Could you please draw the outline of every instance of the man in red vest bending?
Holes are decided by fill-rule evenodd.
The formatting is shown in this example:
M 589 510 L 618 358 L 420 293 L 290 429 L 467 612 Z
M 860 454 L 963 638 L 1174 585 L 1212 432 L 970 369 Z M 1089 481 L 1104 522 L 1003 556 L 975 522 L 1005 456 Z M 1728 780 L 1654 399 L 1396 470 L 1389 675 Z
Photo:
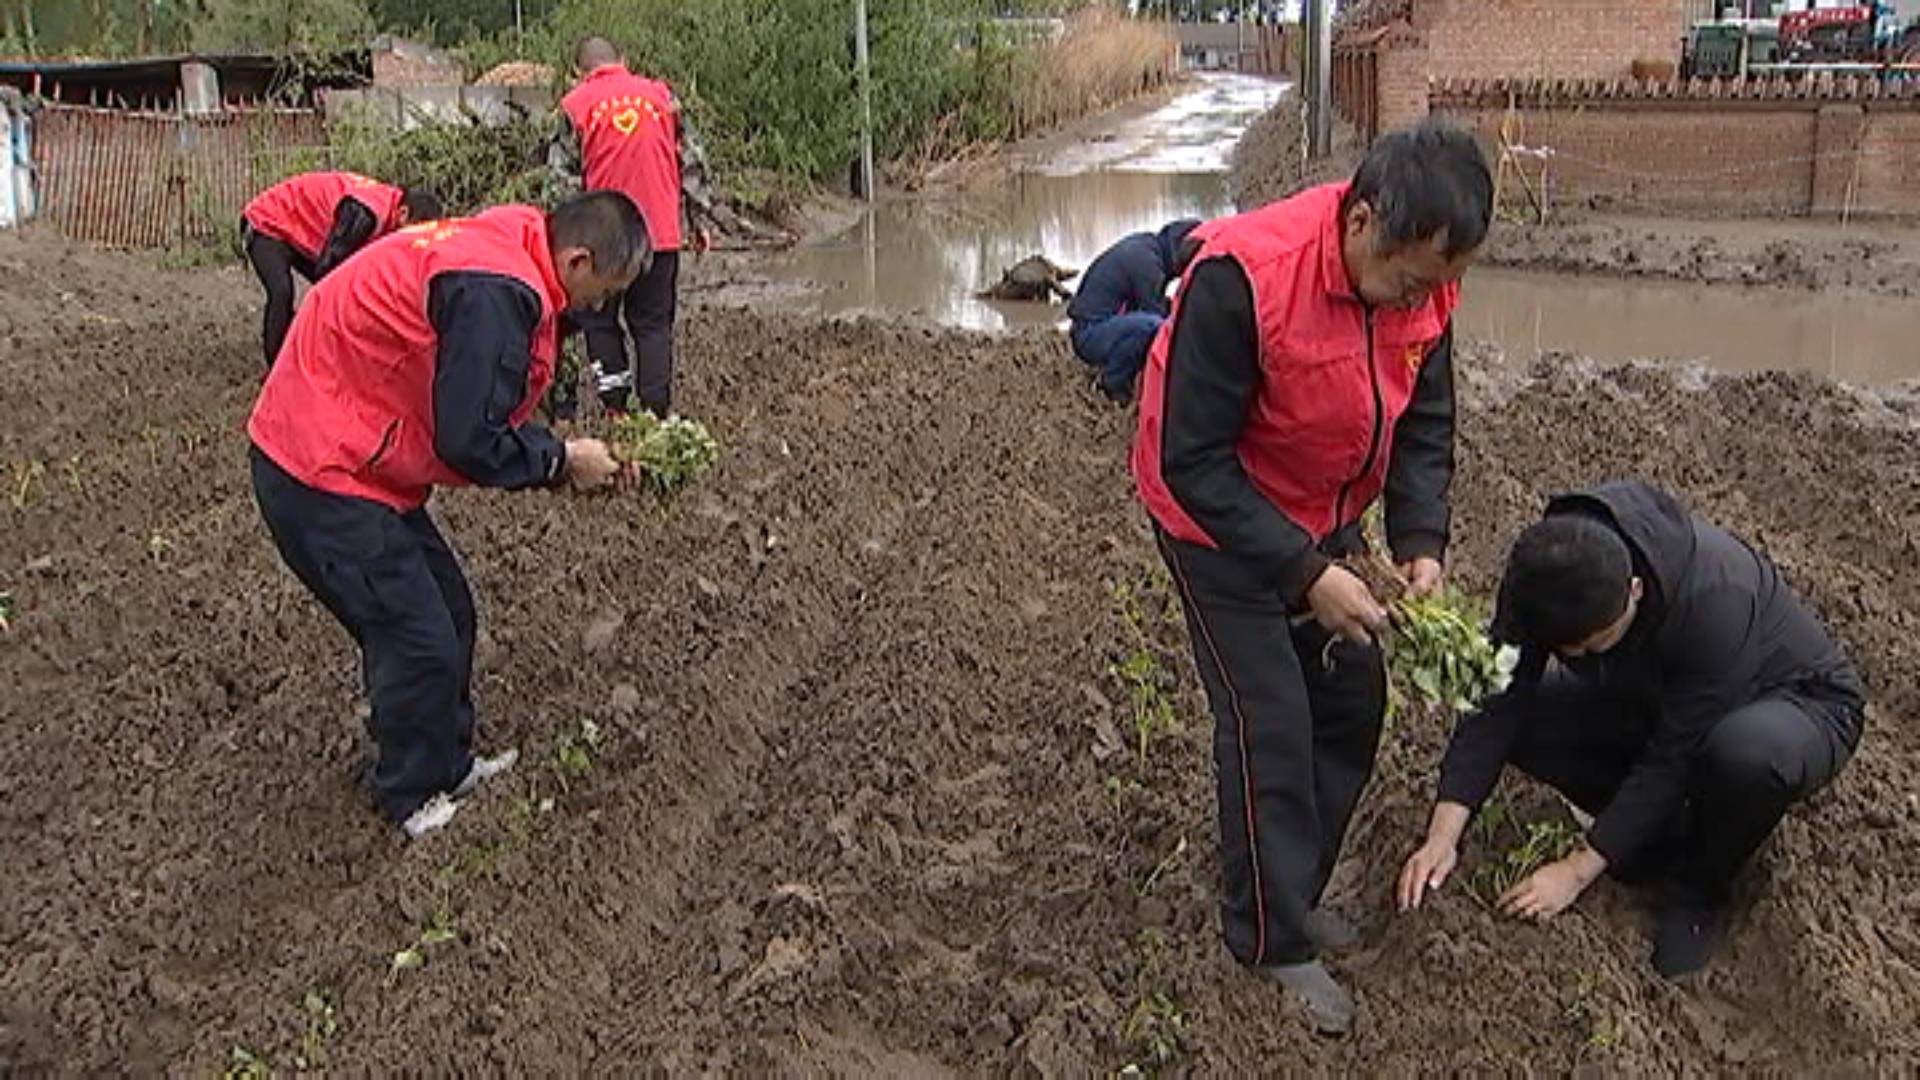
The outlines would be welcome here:
M 1362 550 L 1361 516 L 1384 491 L 1387 541 L 1414 594 L 1438 587 L 1449 531 L 1454 419 L 1451 326 L 1459 279 L 1485 239 L 1493 189 L 1485 160 L 1469 135 L 1433 125 L 1379 139 L 1350 183 L 1328 186 L 1195 230 L 1202 241 L 1144 371 L 1132 471 L 1186 611 L 1196 662 L 1214 714 L 1225 942 L 1237 960 L 1302 997 L 1318 1030 L 1337 1035 L 1351 1028 L 1353 1001 L 1316 958 L 1319 950 L 1350 943 L 1354 930 L 1318 907 L 1358 797 L 1371 775 L 1385 708 L 1385 674 L 1374 635 L 1387 627 L 1387 614 L 1365 583 L 1334 560 Z
M 549 214 L 528 206 L 499 207 L 473 218 L 423 223 L 379 241 L 318 285 L 301 309 L 250 418 L 252 480 L 262 513 L 286 564 L 353 636 L 360 649 L 378 756 L 371 780 L 381 809 L 415 838 L 445 824 L 474 785 L 512 764 L 513 753 L 486 760 L 470 753 L 474 721 L 470 679 L 476 626 L 472 596 L 460 567 L 425 509 L 434 487 L 475 484 L 510 489 L 605 486 L 620 471 L 604 443 L 591 439 L 561 440 L 529 418 L 553 379 L 561 313 L 600 303 L 643 272 L 649 255 L 644 224 L 632 202 L 617 192 L 597 192 L 569 199 Z
M 695 166 L 696 156 L 687 152 L 685 123 L 669 85 L 629 72 L 617 49 L 604 38 L 591 37 L 579 44 L 575 63 L 583 78 L 560 102 L 581 151 L 585 188 L 621 191 L 634 200 L 645 217 L 654 253 L 651 269 L 605 310 L 584 313 L 576 320 L 582 327 L 604 405 L 620 411 L 630 407 L 629 397 L 662 418 L 671 410 L 678 267 L 683 238 L 682 201 L 703 210 L 683 182 L 683 172 Z M 630 368 L 621 315 L 633 340 L 638 375 Z M 695 238 L 701 251 L 709 244 L 704 228 Z
M 242 228 L 245 253 L 268 294 L 262 334 L 266 364 L 271 367 L 283 344 L 293 317 L 294 289 L 292 274 L 297 271 L 311 282 L 318 282 L 348 257 L 373 240 L 411 222 L 438 218 L 442 211 L 438 196 L 421 188 L 404 189 L 349 172 L 312 172 L 289 178 L 257 194 L 243 209 Z

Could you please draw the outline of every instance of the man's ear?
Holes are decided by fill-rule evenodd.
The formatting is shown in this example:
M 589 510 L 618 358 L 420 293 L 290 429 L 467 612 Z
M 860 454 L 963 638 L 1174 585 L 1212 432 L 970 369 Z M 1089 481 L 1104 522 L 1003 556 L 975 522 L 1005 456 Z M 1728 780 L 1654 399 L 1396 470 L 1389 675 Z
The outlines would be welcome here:
M 1343 231 L 1346 236 L 1355 237 L 1363 233 L 1374 220 L 1375 214 L 1371 205 L 1364 200 L 1355 200 L 1343 213 Z
M 1636 575 L 1631 578 L 1630 585 L 1630 601 L 1636 603 L 1643 599 L 1644 593 L 1644 583 L 1641 577 Z

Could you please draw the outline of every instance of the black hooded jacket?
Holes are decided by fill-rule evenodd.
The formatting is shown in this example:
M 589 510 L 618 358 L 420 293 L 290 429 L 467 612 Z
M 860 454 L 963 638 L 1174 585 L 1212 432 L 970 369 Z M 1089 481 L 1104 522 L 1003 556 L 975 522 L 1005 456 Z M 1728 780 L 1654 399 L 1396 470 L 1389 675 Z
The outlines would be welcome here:
M 1643 742 L 1634 766 L 1587 835 L 1592 848 L 1616 866 L 1659 835 L 1684 800 L 1692 756 L 1719 719 L 1754 700 L 1781 695 L 1844 706 L 1815 711 L 1845 728 L 1837 733 L 1850 748 L 1860 740 L 1865 690 L 1851 664 L 1766 558 L 1726 531 L 1692 517 L 1669 494 L 1637 482 L 1616 482 L 1550 500 L 1546 515 L 1583 514 L 1613 529 L 1626 541 L 1645 592 L 1634 622 L 1621 642 L 1604 654 L 1552 661 L 1637 716 L 1622 715 L 1623 735 Z M 1457 724 L 1442 764 L 1439 799 L 1477 807 L 1491 791 L 1525 721 L 1527 701 L 1550 660 L 1548 643 L 1520 641 L 1505 610 L 1496 614 L 1494 635 L 1522 649 L 1513 685 Z
M 1168 224 L 1156 233 L 1140 232 L 1123 238 L 1098 256 L 1085 272 L 1068 308 L 1068 316 L 1075 320 L 1103 320 L 1126 312 L 1147 312 L 1165 317 L 1171 308 L 1166 297 L 1167 286 L 1181 270 L 1180 248 L 1187 236 L 1200 222 L 1185 218 Z

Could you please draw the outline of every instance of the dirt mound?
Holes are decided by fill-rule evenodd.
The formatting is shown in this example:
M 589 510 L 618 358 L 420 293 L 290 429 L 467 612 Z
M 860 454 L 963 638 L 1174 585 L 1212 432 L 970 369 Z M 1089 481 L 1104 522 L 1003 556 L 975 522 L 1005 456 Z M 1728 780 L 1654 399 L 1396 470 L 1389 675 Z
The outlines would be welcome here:
M 247 495 L 240 426 L 257 372 L 251 294 L 236 275 L 171 275 L 105 259 L 82 273 L 99 297 L 151 297 L 140 323 L 77 326 L 8 292 L 0 448 L 10 473 L 0 577 L 19 609 L 0 645 L 0 837 L 14 885 L 0 896 L 0 1067 L 205 1072 L 247 1054 L 285 1069 L 620 1070 L 1087 1073 L 1135 1062 L 1206 1071 L 1488 1069 L 1911 1068 L 1920 1061 L 1920 815 L 1911 792 L 1920 752 L 1915 410 L 1805 378 L 1721 378 L 1553 361 L 1527 375 L 1467 378 L 1459 501 L 1461 577 L 1484 588 L 1503 539 L 1552 488 L 1619 473 L 1670 483 L 1768 548 L 1852 645 L 1879 696 L 1865 748 L 1835 789 L 1792 818 L 1767 856 L 1726 958 L 1698 987 L 1674 988 L 1652 977 L 1632 897 L 1608 885 L 1545 929 L 1500 922 L 1457 888 L 1412 919 L 1388 913 L 1388 877 L 1420 829 L 1443 728 L 1431 715 L 1396 721 L 1331 899 L 1367 931 L 1364 948 L 1335 962 L 1359 992 L 1365 1028 L 1343 1044 L 1313 1042 L 1268 988 L 1238 975 L 1217 943 L 1209 732 L 1167 593 L 1122 467 L 1130 420 L 1095 400 L 1056 337 L 996 339 L 870 323 L 831 324 L 704 309 L 685 324 L 683 400 L 726 444 L 718 469 L 678 502 L 453 493 L 438 509 L 475 582 L 485 626 L 477 684 L 485 746 L 522 746 L 524 764 L 439 836 L 409 847 L 376 819 L 355 781 L 364 754 L 348 643 L 277 563 Z M 63 268 L 36 248 L 6 242 L 0 252 L 57 302 Z M 1553 809 L 1524 787 L 1508 797 L 1522 817 Z M 1181 730 L 1160 732 L 1158 702 L 1171 703 Z
M 1277 201 L 1314 185 L 1346 180 L 1352 173 L 1362 153 L 1351 125 L 1336 124 L 1334 153 L 1323 159 L 1309 161 L 1305 155 L 1306 129 L 1300 98 L 1289 93 L 1281 102 L 1254 121 L 1234 148 L 1227 176 L 1228 189 L 1238 208 L 1248 210 Z

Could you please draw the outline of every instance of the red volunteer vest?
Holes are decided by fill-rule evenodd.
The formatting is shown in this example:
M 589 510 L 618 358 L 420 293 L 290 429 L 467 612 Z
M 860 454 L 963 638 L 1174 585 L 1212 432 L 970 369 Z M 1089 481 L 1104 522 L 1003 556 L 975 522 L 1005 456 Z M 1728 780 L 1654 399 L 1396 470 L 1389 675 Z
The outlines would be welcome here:
M 331 230 L 341 199 L 352 198 L 366 206 L 380 224 L 376 237 L 393 229 L 397 212 L 403 200 L 403 189 L 349 172 L 316 172 L 291 177 L 259 193 L 244 207 L 243 216 L 259 232 L 288 243 L 309 260 L 317 259 Z
M 1424 305 L 1410 310 L 1376 309 L 1370 314 L 1354 293 L 1341 254 L 1340 206 L 1347 184 L 1320 187 L 1260 209 L 1203 226 L 1203 247 L 1188 268 L 1171 314 L 1153 344 L 1141 383 L 1141 404 L 1131 464 L 1141 499 L 1159 525 L 1177 539 L 1217 549 L 1219 545 L 1180 506 L 1163 480 L 1161 457 L 1167 369 L 1172 335 L 1193 270 L 1206 259 L 1222 255 L 1238 262 L 1252 287 L 1262 378 L 1236 445 L 1242 464 L 1259 493 L 1318 541 L 1357 521 L 1384 487 L 1396 422 L 1407 408 L 1426 353 L 1444 333 L 1458 298 L 1458 284 L 1438 288 Z
M 470 481 L 438 459 L 434 449 L 433 381 L 436 373 L 437 336 L 426 313 L 430 283 L 438 273 L 453 271 L 485 271 L 510 276 L 527 284 L 541 300 L 541 316 L 532 336 L 532 358 L 525 397 L 511 415 L 513 425 L 525 423 L 552 382 L 558 346 L 557 315 L 566 307 L 566 294 L 551 261 L 545 214 L 535 207 L 506 205 L 472 218 L 420 223 L 373 243 L 313 288 L 293 321 L 286 344 L 267 378 L 247 427 L 253 444 L 292 476 L 317 490 L 376 501 L 403 513 L 423 505 L 436 485 L 463 486 Z
M 682 244 L 681 203 L 682 198 L 677 109 L 668 84 L 632 74 L 620 64 L 597 67 L 562 99 L 562 106 L 580 139 L 585 171 L 585 188 L 618 190 L 633 200 L 643 215 L 654 251 L 678 251 Z

